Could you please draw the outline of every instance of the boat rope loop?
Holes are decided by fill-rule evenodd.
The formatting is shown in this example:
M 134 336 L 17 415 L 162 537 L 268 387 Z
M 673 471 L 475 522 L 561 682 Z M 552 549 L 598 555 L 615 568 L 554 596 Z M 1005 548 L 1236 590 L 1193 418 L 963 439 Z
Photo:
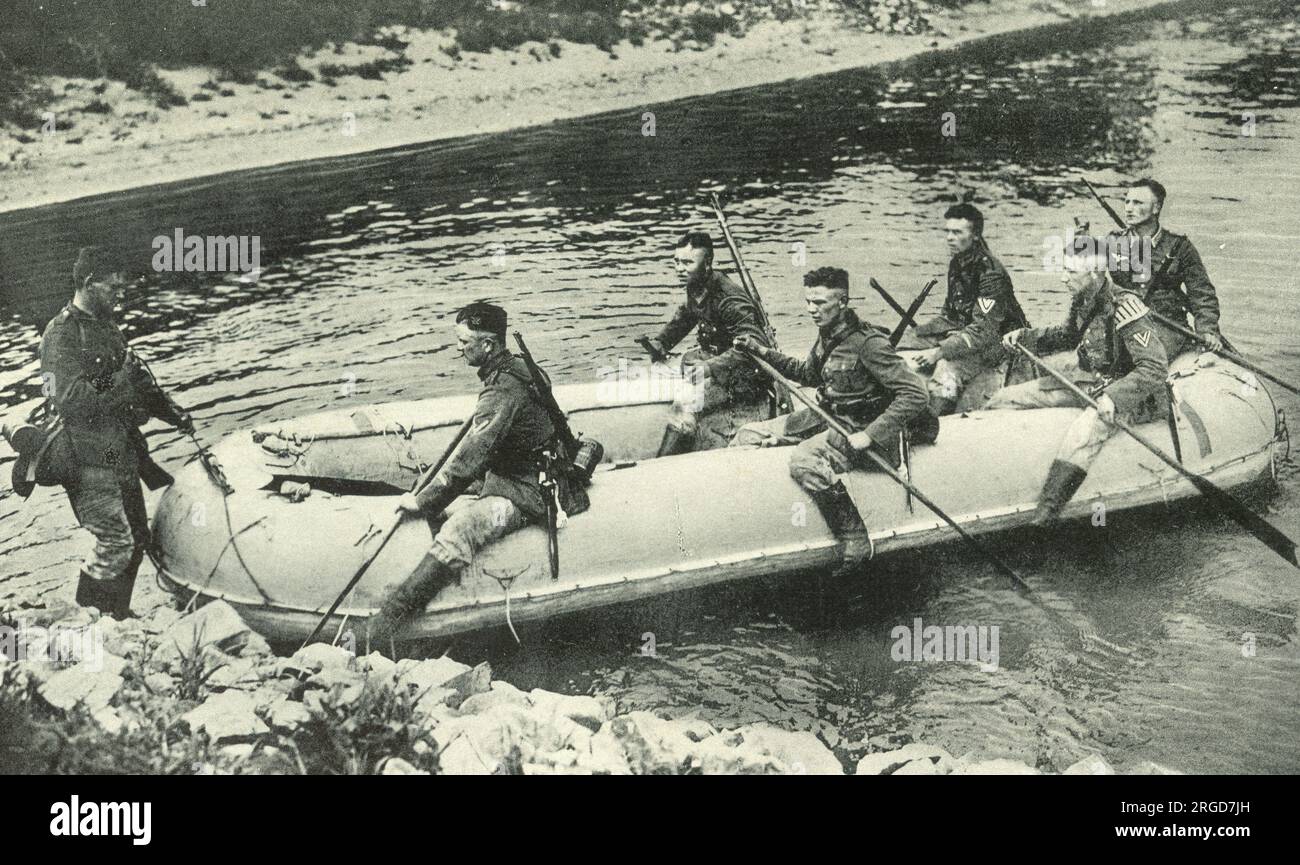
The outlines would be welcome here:
M 507 574 L 499 574 L 483 569 L 484 574 L 497 582 L 503 590 L 505 601 L 506 623 L 517 644 L 522 646 L 522 642 L 513 624 L 511 616 L 510 589 L 516 579 L 532 567 L 528 566 L 516 572 Z

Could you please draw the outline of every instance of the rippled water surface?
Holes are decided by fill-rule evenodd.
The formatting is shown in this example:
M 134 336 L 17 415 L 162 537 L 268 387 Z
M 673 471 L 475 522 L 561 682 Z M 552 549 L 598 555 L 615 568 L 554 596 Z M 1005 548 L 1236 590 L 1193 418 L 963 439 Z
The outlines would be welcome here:
M 750 92 L 700 98 L 498 136 L 330 161 L 322 167 L 249 172 L 0 216 L 0 408 L 30 405 L 38 393 L 34 352 L 40 326 L 66 301 L 73 249 L 86 241 L 124 246 L 147 268 L 152 238 L 181 226 L 189 233 L 261 235 L 264 271 L 259 281 L 150 275 L 128 295 L 127 329 L 211 440 L 256 421 L 366 403 L 472 390 L 477 380 L 455 357 L 448 313 L 473 298 L 501 300 L 558 381 L 589 379 L 667 317 L 677 294 L 667 250 L 680 230 L 707 222 L 702 193 L 720 189 L 784 348 L 801 354 L 814 335 L 799 306 L 798 275 L 808 267 L 836 263 L 908 296 L 946 266 L 940 215 L 958 189 L 972 188 L 989 219 L 988 236 L 1035 324 L 1061 318 L 1068 296 L 1040 263 L 1043 239 L 1082 215 L 1106 224 L 1070 175 L 1081 169 L 1103 184 L 1150 172 L 1172 190 L 1164 223 L 1193 237 L 1221 293 L 1225 329 L 1240 348 L 1288 379 L 1300 380 L 1295 250 L 1299 236 L 1297 14 L 1293 4 L 1268 3 L 1079 28 L 997 53 L 970 50 L 916 63 L 894 77 L 861 70 Z M 1127 659 L 1081 655 L 1039 610 L 1011 593 L 991 571 L 957 546 L 891 558 L 847 586 L 817 574 L 738 584 L 521 628 L 522 648 L 503 638 L 464 644 L 452 651 L 485 652 L 515 684 L 613 693 L 627 707 L 662 708 L 728 725 L 761 720 L 818 731 L 848 759 L 872 743 L 923 739 L 958 753 L 976 749 L 1062 767 L 1093 750 L 1122 765 L 1149 758 L 1185 771 L 1300 772 L 1300 662 L 1295 627 L 1300 582 L 1287 566 L 1227 521 L 1196 507 L 1115 517 L 1104 530 L 1073 526 L 1050 543 L 1013 534 L 997 546 L 1049 602 L 1134 652 Z M 27 504 L 0 492 L 0 599 L 34 605 L 70 591 L 82 544 L 63 496 L 40 489 Z M 890 661 L 891 629 L 920 617 L 925 624 L 999 625 L 1001 666 L 993 673 L 965 664 L 907 664 Z M 1262 506 L 1285 532 L 1300 535 L 1296 469 L 1287 462 L 1281 492 Z M 150 439 L 165 464 L 188 458 L 174 433 L 156 428 Z M 874 296 L 857 299 L 866 317 L 895 321 Z M 656 112 L 656 137 L 642 137 L 641 110 Z M 1280 405 L 1300 418 L 1300 400 L 1276 390 Z M 938 134 L 945 111 L 957 122 L 955 139 Z M 808 264 L 791 260 L 803 243 Z

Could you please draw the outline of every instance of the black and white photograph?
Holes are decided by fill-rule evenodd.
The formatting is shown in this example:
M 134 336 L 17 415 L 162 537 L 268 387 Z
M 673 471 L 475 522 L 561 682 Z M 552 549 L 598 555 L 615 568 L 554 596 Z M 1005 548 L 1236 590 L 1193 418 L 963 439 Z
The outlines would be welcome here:
M 1288 420 L 1300 416 L 1300 285 L 1290 255 L 1300 243 L 1300 5 L 1276 0 L 0 0 L 0 774 L 32 776 L 577 775 L 1271 776 L 1300 774 L 1300 478 Z M 1092 835 L 1228 839 L 1252 835 L 1249 787 L 1220 785 L 1212 801 L 1110 781 Z M 149 815 L 64 785 L 34 835 L 150 837 Z M 1038 779 L 1014 783 L 1030 802 L 1082 783 Z

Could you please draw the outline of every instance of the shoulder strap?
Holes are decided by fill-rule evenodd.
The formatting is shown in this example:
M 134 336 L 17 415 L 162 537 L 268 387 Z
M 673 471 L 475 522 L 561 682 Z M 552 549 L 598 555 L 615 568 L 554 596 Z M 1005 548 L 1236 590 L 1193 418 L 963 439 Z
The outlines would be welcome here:
M 836 335 L 828 342 L 822 342 L 819 338 L 819 343 L 824 349 L 816 361 L 816 373 L 820 377 L 825 364 L 831 354 L 850 336 L 856 333 L 865 333 L 863 327 L 860 322 L 854 326 L 848 328 Z
M 1168 254 L 1162 262 L 1160 269 L 1152 276 L 1142 300 L 1144 303 L 1149 301 L 1158 284 L 1182 250 L 1183 243 L 1187 240 L 1186 235 L 1175 235 Z

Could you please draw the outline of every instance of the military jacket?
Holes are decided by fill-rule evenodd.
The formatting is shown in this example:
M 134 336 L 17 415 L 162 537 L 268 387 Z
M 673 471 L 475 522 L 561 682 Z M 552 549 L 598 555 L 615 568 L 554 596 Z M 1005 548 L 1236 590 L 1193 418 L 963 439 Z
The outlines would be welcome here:
M 910 369 L 882 334 L 874 328 L 866 327 L 850 309 L 833 330 L 822 332 L 806 360 L 800 360 L 770 350 L 764 354 L 774 368 L 797 383 L 818 387 L 821 400 L 828 410 L 853 423 L 887 449 L 903 428 L 928 409 L 928 396 L 924 382 Z
M 918 328 L 919 335 L 943 337 L 938 346 L 943 359 L 953 359 L 970 355 L 1001 355 L 1000 342 L 1006 332 L 1027 326 L 1027 320 L 1015 296 L 1011 280 L 1007 271 L 982 242 L 978 242 L 968 250 L 953 257 L 949 265 L 947 280 L 947 294 L 940 318 L 927 323 Z
M 533 393 L 531 377 L 525 360 L 504 349 L 478 369 L 478 375 L 483 384 L 473 414 L 470 429 L 450 459 L 417 497 L 422 509 L 434 513 L 440 511 L 477 480 L 483 479 L 481 495 L 497 495 L 509 499 L 534 521 L 545 518 L 545 502 L 538 476 L 542 466 L 541 451 L 554 443 L 554 427 L 547 413 Z
M 686 302 L 679 307 L 673 317 L 662 329 L 657 339 L 665 351 L 670 351 L 695 327 L 699 346 L 707 356 L 711 373 L 720 380 L 726 380 L 729 375 L 744 378 L 760 378 L 752 364 L 733 347 L 734 340 L 741 335 L 750 336 L 764 346 L 770 346 L 770 341 L 762 325 L 759 312 L 745 290 L 717 271 L 713 271 L 700 289 L 688 289 Z
M 1216 289 L 1210 280 L 1196 248 L 1187 237 L 1161 228 L 1153 238 L 1149 279 L 1141 272 L 1134 273 L 1127 260 L 1121 260 L 1113 273 L 1116 284 L 1139 294 L 1145 304 L 1161 315 L 1183 326 L 1190 312 L 1198 333 L 1219 333 L 1220 310 Z M 1110 236 L 1132 235 L 1128 232 L 1115 231 Z
M 1119 412 L 1132 415 L 1146 399 L 1159 393 L 1168 373 L 1167 355 L 1147 309 L 1136 294 L 1106 285 L 1094 295 L 1076 295 L 1064 325 L 1029 330 L 1022 336 L 1041 353 L 1077 349 L 1079 366 L 1094 375 Z
M 138 471 L 141 458 L 147 458 L 147 445 L 139 427 L 152 416 L 174 425 L 179 423 L 183 412 L 142 369 L 126 363 L 128 351 L 126 341 L 114 321 L 98 318 L 70 303 L 46 325 L 39 348 L 45 390 L 56 411 L 63 417 L 74 460 L 80 465 L 111 468 L 127 474 Z

